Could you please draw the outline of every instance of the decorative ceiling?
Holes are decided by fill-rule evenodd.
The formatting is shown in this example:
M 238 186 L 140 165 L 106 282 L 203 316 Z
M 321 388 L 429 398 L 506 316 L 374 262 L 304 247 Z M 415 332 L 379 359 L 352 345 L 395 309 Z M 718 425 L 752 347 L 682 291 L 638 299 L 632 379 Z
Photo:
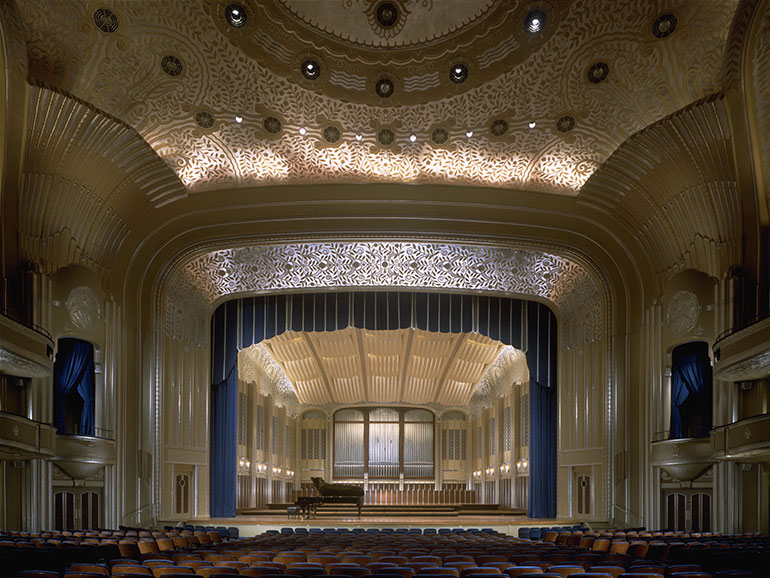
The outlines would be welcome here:
M 262 342 L 258 347 L 263 347 L 277 363 L 291 383 L 299 403 L 312 405 L 372 403 L 401 403 L 458 407 L 468 406 L 477 386 L 503 350 L 513 349 L 479 334 L 465 333 L 458 334 L 431 332 L 413 329 L 371 331 L 352 327 L 332 332 L 287 332 Z M 518 375 L 519 383 L 529 379 L 524 359 L 522 375 Z M 257 353 L 252 356 L 257 361 L 263 358 Z M 244 369 L 247 380 L 250 370 Z
M 177 175 L 189 192 L 277 183 L 402 182 L 487 185 L 573 195 L 629 136 L 721 88 L 725 42 L 738 0 L 706 2 L 664 1 L 579 1 L 401 0 L 143 1 L 27 0 L 17 3 L 27 41 L 30 81 L 79 99 L 134 129 Z M 185 198 L 176 192 L 168 200 Z

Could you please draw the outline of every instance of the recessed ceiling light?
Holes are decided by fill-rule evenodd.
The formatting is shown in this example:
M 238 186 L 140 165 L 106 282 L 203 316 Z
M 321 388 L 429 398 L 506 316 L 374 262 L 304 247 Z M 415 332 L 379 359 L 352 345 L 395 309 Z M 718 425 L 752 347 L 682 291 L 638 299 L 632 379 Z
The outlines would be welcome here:
M 468 70 L 467 66 L 461 63 L 457 63 L 450 68 L 450 80 L 454 83 L 458 84 L 464 82 L 468 77 Z
M 473 136 L 473 132 L 472 130 L 468 130 L 467 132 L 466 130 L 466 137 L 471 138 Z
M 362 136 L 360 133 L 355 135 L 355 139 L 358 141 L 360 141 L 362 140 Z
M 245 25 L 247 18 L 247 13 L 243 6 L 236 4 L 229 4 L 225 10 L 225 17 L 229 24 L 234 27 L 239 28 Z
M 410 135 L 409 139 L 411 142 L 415 142 L 417 139 L 417 138 L 415 134 L 411 134 L 413 135 Z
M 534 121 L 530 121 L 528 124 L 529 128 L 531 129 L 536 127 L 536 122 Z
M 528 14 L 525 19 L 524 26 L 526 31 L 533 34 L 540 32 L 544 29 L 546 22 L 546 14 L 541 10 L 535 10 Z
M 243 121 L 243 117 L 239 115 L 236 115 L 235 118 L 236 123 L 241 124 Z
M 305 135 L 306 133 L 306 129 L 303 127 L 302 126 L 299 130 L 299 132 L 301 135 Z
M 310 80 L 315 80 L 320 76 L 321 70 L 319 65 L 315 60 L 309 59 L 304 61 L 301 67 L 301 71 L 304 77 Z

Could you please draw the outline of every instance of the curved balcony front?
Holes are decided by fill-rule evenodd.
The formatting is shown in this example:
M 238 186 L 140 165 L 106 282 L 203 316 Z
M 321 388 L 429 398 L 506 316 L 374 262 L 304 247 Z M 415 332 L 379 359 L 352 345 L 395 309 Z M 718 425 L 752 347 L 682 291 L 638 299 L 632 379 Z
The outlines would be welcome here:
M 0 456 L 4 459 L 35 459 L 51 457 L 56 453 L 56 429 L 51 425 L 39 422 L 14 414 L 0 411 Z
M 76 480 L 83 480 L 92 476 L 105 466 L 115 464 L 116 458 L 115 440 L 104 437 L 99 437 L 59 434 L 56 437 L 56 457 L 51 459 L 65 474 Z
M 691 481 L 702 475 L 715 461 L 712 450 L 711 440 L 708 436 L 673 439 L 668 439 L 652 442 L 650 455 L 651 465 L 661 468 L 673 478 L 680 481 Z
M 770 413 L 744 419 L 714 429 L 711 433 L 711 442 L 714 456 L 719 460 L 742 461 L 770 461 Z

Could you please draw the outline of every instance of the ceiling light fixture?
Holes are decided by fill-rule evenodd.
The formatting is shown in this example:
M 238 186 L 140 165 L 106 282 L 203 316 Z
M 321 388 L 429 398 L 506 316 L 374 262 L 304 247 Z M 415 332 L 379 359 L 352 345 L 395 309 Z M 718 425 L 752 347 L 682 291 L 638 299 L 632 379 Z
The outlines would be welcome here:
M 303 62 L 301 67 L 301 71 L 304 77 L 310 80 L 316 80 L 320 75 L 321 70 L 319 65 L 315 60 L 309 59 Z
M 356 141 L 360 141 L 359 142 L 362 140 L 362 136 L 359 132 L 359 134 L 356 134 L 355 137 Z
M 243 117 L 239 115 L 236 115 L 235 118 L 235 122 L 239 124 L 241 124 L 243 121 Z
M 306 133 L 306 129 L 303 127 L 302 126 L 299 130 L 299 132 L 301 135 L 305 135 Z
M 536 122 L 534 121 L 530 121 L 528 124 L 529 128 L 531 129 L 536 127 Z
M 409 138 L 409 139 L 413 144 L 417 139 L 417 138 L 415 134 L 411 134 Z
M 546 14 L 541 10 L 536 10 L 531 12 L 526 16 L 524 24 L 526 31 L 533 34 L 541 32 L 544 28 L 546 23 Z
M 450 80 L 454 83 L 458 84 L 464 82 L 468 77 L 468 70 L 467 66 L 461 63 L 457 63 L 450 68 Z
M 244 27 L 247 19 L 247 14 L 245 8 L 238 4 L 229 4 L 225 10 L 225 15 L 226 19 L 230 25 L 236 28 Z
M 473 131 L 471 130 L 467 131 L 466 132 L 466 137 L 471 138 L 473 135 Z

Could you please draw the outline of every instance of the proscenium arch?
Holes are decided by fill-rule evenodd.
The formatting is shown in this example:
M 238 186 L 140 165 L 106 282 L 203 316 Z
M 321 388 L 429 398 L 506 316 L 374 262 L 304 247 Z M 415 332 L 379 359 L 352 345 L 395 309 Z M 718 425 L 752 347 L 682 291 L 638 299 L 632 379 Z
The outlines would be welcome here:
M 525 352 L 530 376 L 530 463 L 528 516 L 538 518 L 556 516 L 557 466 L 556 436 L 557 428 L 557 377 L 558 335 L 556 317 L 544 303 L 497 296 L 395 291 L 339 292 L 287 294 L 235 298 L 221 304 L 212 316 L 211 463 L 211 510 L 215 517 L 230 517 L 236 514 L 236 457 L 235 450 L 238 384 L 237 361 L 240 350 L 289 331 L 333 331 L 351 327 L 376 331 L 414 328 L 426 331 L 448 333 L 478 333 Z
M 609 356 L 610 325 L 613 319 L 610 282 L 591 258 L 563 248 L 521 241 L 509 242 L 477 238 L 402 236 L 387 235 L 315 236 L 313 241 L 299 241 L 295 238 L 254 239 L 249 243 L 222 242 L 202 245 L 178 254 L 157 280 L 155 321 L 159 336 L 166 337 L 157 341 L 156 358 L 159 362 L 170 343 L 182 339 L 206 348 L 208 321 L 217 305 L 234 296 L 287 293 L 302 291 L 360 290 L 385 289 L 454 292 L 487 295 L 515 296 L 547 303 L 553 308 L 559 323 L 560 351 L 595 342 L 603 342 Z M 353 248 L 367 257 L 379 255 L 383 248 L 400 252 L 410 249 L 431 255 L 434 269 L 445 264 L 444 258 L 453 264 L 455 275 L 444 267 L 435 277 L 425 268 L 422 275 L 415 275 L 412 267 L 390 267 L 386 284 L 378 281 L 382 276 L 362 276 L 360 268 L 344 268 L 345 258 Z M 277 275 L 274 266 L 276 259 L 294 264 L 311 255 L 321 245 L 333 259 L 339 276 L 306 275 L 300 283 L 289 282 L 302 272 L 302 267 L 294 268 L 294 276 Z M 606 403 L 602 417 L 606 461 L 605 492 L 610 495 L 613 450 L 610 435 L 616 395 L 613 364 L 609 361 L 601 373 Z M 544 292 L 536 283 L 524 287 L 522 280 L 544 278 L 550 272 L 548 288 L 560 287 L 557 293 Z M 162 412 L 163 375 L 153 382 L 157 416 Z M 231 258 L 243 252 L 259 257 L 256 262 L 236 262 Z M 257 274 L 248 286 L 240 283 L 249 264 Z M 161 431 L 156 427 L 156 451 L 161 451 Z M 525 267 L 511 258 L 526 256 Z M 231 286 L 218 285 L 217 279 L 233 282 Z M 154 488 L 159 501 L 160 483 Z M 210 266 L 217 263 L 227 265 L 223 268 Z M 477 265 L 487 266 L 482 274 Z M 444 281 L 448 277 L 454 281 L 449 285 Z M 161 472 L 156 464 L 158 480 Z M 292 258 L 284 259 L 288 251 Z M 370 258 L 366 263 L 378 263 Z M 331 278 L 335 283 L 323 282 Z

